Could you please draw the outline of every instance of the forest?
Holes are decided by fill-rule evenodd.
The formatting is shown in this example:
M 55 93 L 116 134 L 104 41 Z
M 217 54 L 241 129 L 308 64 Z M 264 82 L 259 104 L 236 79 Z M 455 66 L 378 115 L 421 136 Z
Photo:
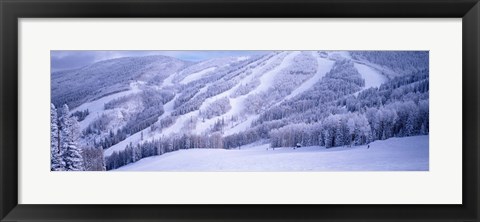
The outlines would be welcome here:
M 195 149 L 219 149 L 234 150 L 259 142 L 268 143 L 270 149 L 318 146 L 328 149 L 339 147 L 354 147 L 395 137 L 408 137 L 429 134 L 429 53 L 422 51 L 352 51 L 347 54 L 328 51 L 276 51 L 244 58 L 228 57 L 196 62 L 183 61 L 175 58 L 150 56 L 135 58 L 125 58 L 103 61 L 84 68 L 52 73 L 51 136 L 51 171 L 88 170 L 113 170 L 146 158 L 180 150 Z M 99 98 L 127 91 L 133 82 L 138 85 L 137 90 L 85 109 L 75 109 L 87 101 L 94 104 Z M 87 77 L 94 75 L 96 79 L 86 78 L 71 88 L 77 74 Z M 367 87 L 366 81 L 372 82 L 372 78 L 385 79 L 374 86 Z M 324 74 L 321 70 L 326 64 L 331 65 Z M 358 66 L 368 67 L 372 71 L 367 73 Z

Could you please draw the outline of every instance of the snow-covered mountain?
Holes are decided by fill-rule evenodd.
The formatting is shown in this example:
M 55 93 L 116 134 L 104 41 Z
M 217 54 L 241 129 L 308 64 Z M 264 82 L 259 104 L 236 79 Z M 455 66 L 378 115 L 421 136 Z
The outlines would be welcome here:
M 71 109 L 70 114 L 77 117 L 82 134 L 78 142 L 82 147 L 103 149 L 108 169 L 114 169 L 146 157 L 181 149 L 198 148 L 238 148 L 254 142 L 267 141 L 272 147 L 311 146 L 317 145 L 329 147 L 359 145 L 386 138 L 428 134 L 428 52 L 378 51 L 278 51 L 252 56 L 217 58 L 194 63 L 166 56 L 155 56 L 124 58 L 102 61 L 80 69 L 52 73 L 52 102 L 57 108 L 67 103 Z
M 138 81 L 149 82 L 153 84 L 163 81 L 167 77 L 191 64 L 191 62 L 183 61 L 175 58 L 164 56 L 147 56 L 145 57 L 128 57 L 101 61 L 85 67 L 78 69 L 55 72 L 51 73 L 51 86 L 52 102 L 57 106 L 67 104 L 72 107 L 76 107 L 86 102 L 102 98 L 107 95 L 114 94 L 128 89 L 131 82 Z

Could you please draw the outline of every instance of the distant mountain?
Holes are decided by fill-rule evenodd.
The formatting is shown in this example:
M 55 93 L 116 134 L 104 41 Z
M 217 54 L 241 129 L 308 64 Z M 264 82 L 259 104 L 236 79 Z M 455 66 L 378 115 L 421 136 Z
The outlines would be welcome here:
M 85 147 L 103 148 L 107 161 L 107 169 L 113 169 L 145 157 L 181 149 L 196 148 L 234 148 L 258 141 L 268 141 L 272 147 L 280 147 L 301 145 L 334 147 L 366 144 L 372 141 L 396 137 L 428 134 L 428 81 L 429 77 L 428 52 L 326 51 L 278 51 L 256 56 L 219 58 L 193 63 L 165 56 L 155 56 L 114 59 L 96 63 L 80 69 L 52 73 L 52 101 L 57 106 L 67 103 L 72 108 L 72 114 L 81 116 L 80 127 L 83 132 L 80 143 Z
M 85 67 L 78 69 L 54 72 L 51 75 L 51 85 L 52 103 L 57 106 L 68 104 L 71 108 L 75 108 L 85 102 L 100 98 L 107 95 L 117 93 L 128 89 L 131 81 L 138 80 L 154 83 L 163 81 L 163 79 L 191 64 L 191 63 L 174 58 L 165 56 L 147 56 L 145 57 L 128 57 L 101 61 Z

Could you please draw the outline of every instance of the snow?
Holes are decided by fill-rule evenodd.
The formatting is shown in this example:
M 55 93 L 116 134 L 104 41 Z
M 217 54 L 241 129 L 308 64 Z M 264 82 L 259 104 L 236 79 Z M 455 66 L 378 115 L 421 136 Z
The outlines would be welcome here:
M 187 123 L 187 122 L 196 117 L 193 112 L 191 112 L 184 115 L 177 116 L 176 120 L 172 125 L 167 128 L 163 130 L 163 132 L 165 135 L 169 135 L 182 132 L 182 130 Z M 186 132 L 188 131 L 183 131 Z
M 115 131 L 126 125 L 136 113 L 142 112 L 144 105 L 140 92 L 152 89 L 169 90 L 177 94 L 174 99 L 164 105 L 164 114 L 157 119 L 157 127 L 161 120 L 171 116 L 174 111 L 174 102 L 186 87 L 200 87 L 199 91 L 192 97 L 196 99 L 219 81 L 230 81 L 228 86 L 236 84 L 224 92 L 217 91 L 209 98 L 201 98 L 200 110 L 203 110 L 220 99 L 228 98 L 231 108 L 222 115 L 207 119 L 201 118 L 197 109 L 183 115 L 176 116 L 172 125 L 163 129 L 152 127 L 147 127 L 104 151 L 106 158 L 116 151 L 122 151 L 130 143 L 135 145 L 174 134 L 188 134 L 209 135 L 212 127 L 217 120 L 224 119 L 225 125 L 221 133 L 226 136 L 248 130 L 264 111 L 304 93 L 320 82 L 338 60 L 351 60 L 365 82 L 364 90 L 371 87 L 378 87 L 389 80 L 394 76 L 403 75 L 401 71 L 395 73 L 388 68 L 366 61 L 353 59 L 348 51 L 331 51 L 323 52 L 307 51 L 284 51 L 271 53 L 266 56 L 249 60 L 248 64 L 239 62 L 250 57 L 234 57 L 216 58 L 196 63 L 179 63 L 173 60 L 169 62 L 155 62 L 140 70 L 131 71 L 142 75 L 135 79 L 124 79 L 122 83 L 131 82 L 129 90 L 93 99 L 72 110 L 71 112 L 89 110 L 90 114 L 80 123 L 80 130 L 84 129 L 99 117 L 105 115 L 104 131 L 99 134 L 89 134 L 79 140 L 79 144 L 89 146 L 96 140 L 108 137 L 108 131 Z M 193 171 L 295 171 L 364 170 L 428 170 L 428 136 L 421 137 L 397 138 L 372 143 L 372 147 L 368 149 L 364 146 L 345 148 L 306 147 L 299 149 L 285 148 L 269 149 L 269 141 L 264 139 L 234 150 L 215 149 L 198 149 L 184 150 L 142 160 L 123 169 L 130 170 Z M 256 99 L 262 95 L 273 96 L 261 106 L 260 114 L 245 111 L 249 98 Z M 277 84 L 281 81 L 286 81 L 295 77 L 290 76 L 288 70 L 293 66 L 304 67 L 307 75 L 302 76 L 291 84 Z M 300 64 L 293 64 L 300 53 L 312 53 L 317 62 L 317 67 L 312 63 L 305 67 L 299 58 Z M 104 105 L 110 101 L 127 96 L 126 100 L 114 108 L 105 110 Z M 246 95 L 233 94 L 241 87 L 243 94 L 250 90 Z M 294 124 L 290 119 L 285 118 L 286 124 Z M 286 87 L 281 93 L 279 89 Z M 308 61 L 315 61 L 310 57 Z M 359 91 L 352 95 L 358 95 Z
M 126 146 L 131 142 L 134 144 L 141 142 L 141 133 L 143 133 L 144 141 L 149 141 L 164 135 L 169 135 L 182 132 L 189 120 L 198 118 L 198 111 L 194 111 L 178 116 L 175 121 L 174 124 L 162 130 L 162 132 L 151 132 L 149 127 L 130 136 L 124 140 L 105 150 L 104 155 L 109 156 L 115 151 L 119 151 L 124 150 Z M 241 112 L 240 107 L 236 102 L 236 98 L 232 103 L 232 111 L 225 114 L 220 117 L 209 119 L 204 122 L 200 121 L 196 121 L 197 127 L 198 127 L 197 131 L 202 132 L 208 130 L 214 123 L 218 119 L 228 115 L 231 117 L 232 114 Z M 244 84 L 251 80 L 253 75 L 257 74 L 259 68 L 257 67 L 252 73 L 229 90 L 213 97 L 209 98 L 202 104 L 201 109 L 207 106 L 216 100 L 225 96 L 229 96 L 240 84 Z M 205 76 L 205 74 L 209 73 L 218 68 L 214 67 L 209 67 L 195 73 L 190 74 L 180 82 L 186 84 L 189 82 L 199 79 Z M 164 106 L 165 113 L 160 117 L 158 121 L 170 115 L 174 109 L 174 102 L 178 95 Z M 174 85 L 173 80 L 177 74 L 175 73 L 167 77 L 159 87 L 160 88 Z M 213 83 L 209 83 L 199 91 L 195 96 L 206 90 Z M 243 57 L 238 60 L 248 59 L 248 57 Z M 103 103 L 102 108 L 103 110 Z
M 219 94 L 206 99 L 199 108 L 201 111 L 217 100 L 225 97 L 229 98 L 231 109 L 223 115 L 208 119 L 199 118 L 199 111 L 193 111 L 185 114 L 178 117 L 174 124 L 163 131 L 164 135 L 167 135 L 181 132 L 188 121 L 192 119 L 198 119 L 195 130 L 198 134 L 207 131 L 218 120 L 223 118 L 228 121 L 233 116 L 237 116 L 243 114 L 243 102 L 247 97 L 249 95 L 263 91 L 264 91 L 271 87 L 273 80 L 281 70 L 291 65 L 294 57 L 301 53 L 299 52 L 283 52 L 267 60 L 264 66 L 258 66 L 254 69 L 245 77 L 230 89 Z M 255 78 L 260 78 L 260 85 L 249 93 L 245 95 L 234 98 L 230 98 L 230 95 L 241 85 L 255 80 Z M 243 127 L 238 127 L 234 130 L 227 130 L 227 135 L 250 126 L 250 124 L 258 115 L 253 116 L 255 117 L 244 118 L 248 122 L 241 124 Z M 266 72 L 262 72 L 263 68 L 270 65 L 278 59 L 281 59 L 281 64 Z M 200 78 L 203 74 L 195 73 L 188 76 L 194 76 L 191 78 Z M 199 95 L 201 91 L 205 91 L 212 82 L 203 87 L 195 96 Z
M 334 60 L 345 59 L 352 59 L 352 58 L 349 52 L 347 51 L 331 51 L 329 52 L 328 53 L 328 57 Z
M 201 78 L 207 73 L 214 71 L 217 67 L 211 67 L 204 69 L 198 72 L 197 72 L 190 74 L 187 76 L 181 81 L 179 82 L 182 84 L 187 84 L 193 81 L 197 80 Z
M 334 60 L 343 59 L 347 59 L 353 61 L 355 67 L 365 80 L 365 89 L 372 87 L 378 87 L 382 84 L 388 81 L 388 79 L 382 72 L 393 76 L 397 75 L 392 71 L 384 67 L 382 67 L 376 64 L 370 63 L 366 61 L 361 61 L 353 59 L 348 51 L 332 51 L 328 53 L 328 58 Z
M 230 128 L 226 129 L 224 133 L 224 136 L 226 136 L 241 132 L 246 130 L 251 127 L 252 122 L 259 117 L 259 114 L 255 114 L 257 115 L 250 115 L 244 120 L 240 121 L 240 123 L 236 123 L 235 125 Z
M 163 86 L 173 86 L 173 78 L 178 74 L 176 73 L 169 75 L 168 77 L 163 80 L 162 85 Z
M 89 114 L 85 119 L 80 122 L 79 121 L 80 129 L 82 130 L 86 128 L 92 122 L 104 112 L 104 105 L 109 102 L 115 99 L 132 94 L 140 92 L 139 85 L 143 84 L 143 82 L 138 81 L 140 82 L 132 83 L 130 85 L 130 90 L 125 91 L 113 94 L 108 96 L 102 97 L 96 100 L 89 102 L 87 102 L 74 109 L 71 110 L 71 114 L 77 111 L 89 110 Z
M 217 95 L 211 97 L 206 99 L 205 100 L 197 111 L 194 111 L 178 116 L 174 124 L 171 126 L 163 130 L 163 135 L 168 135 L 181 132 L 184 128 L 188 121 L 195 119 L 204 119 L 199 117 L 199 110 L 204 109 L 212 103 L 219 99 L 224 97 L 228 97 L 242 84 L 244 84 L 252 80 L 253 76 L 258 73 L 259 67 L 256 67 L 251 73 L 230 89 Z M 209 130 L 212 125 L 219 119 L 227 117 L 231 117 L 234 113 L 238 113 L 242 111 L 239 105 L 239 99 L 238 97 L 234 99 L 230 99 L 230 103 L 232 107 L 230 111 L 222 115 L 215 118 L 207 119 L 204 121 L 196 121 L 196 132 L 199 133 Z M 192 81 L 199 79 L 205 76 L 205 74 L 215 70 L 211 70 L 203 73 L 198 72 L 190 75 L 186 77 L 183 81 L 193 75 L 191 82 Z M 193 98 L 195 98 L 199 95 L 207 91 L 207 89 L 215 82 L 212 82 L 207 84 L 198 91 Z M 239 61 L 244 60 L 250 57 L 240 57 L 235 59 Z M 213 68 L 211 67 L 200 71 L 201 72 Z
M 256 80 L 252 77 L 259 77 L 260 85 L 247 94 L 230 99 L 231 110 L 218 118 L 210 119 L 212 120 L 210 124 L 212 124 L 218 119 L 224 118 L 228 120 L 232 116 L 240 116 L 244 115 L 243 111 L 245 98 L 246 100 L 250 94 L 251 95 L 264 91 L 268 90 L 272 85 L 274 79 L 281 70 L 291 65 L 294 57 L 301 53 L 296 51 L 294 52 L 287 52 L 281 53 L 269 59 L 264 66 L 258 67 L 246 78 L 237 84 L 231 91 L 233 92 L 237 87 L 250 81 Z M 234 126 L 230 128 L 225 129 L 224 135 L 226 136 L 229 135 L 246 130 L 256 118 L 258 118 L 259 114 L 255 115 L 251 115 L 246 118 L 241 118 L 240 123 L 236 122 Z M 272 69 L 266 72 L 262 73 L 264 67 L 268 67 L 279 59 L 282 59 L 281 63 Z M 205 127 L 201 123 L 198 127 Z
M 270 148 L 270 144 L 267 139 L 263 139 L 258 141 L 257 141 L 250 144 L 247 144 L 240 147 L 239 149 L 244 150 L 266 150 Z
M 293 52 L 283 52 L 288 54 L 285 58 L 284 56 L 282 63 L 278 66 L 271 70 L 263 74 L 260 78 L 260 85 L 249 93 L 253 94 L 268 90 L 273 84 L 275 78 L 280 71 L 289 66 L 290 66 L 293 60 L 297 55 L 301 53 L 300 51 L 297 51 Z M 280 54 L 276 56 L 282 56 L 283 53 Z
M 319 53 L 313 53 L 314 57 L 316 57 L 318 64 L 317 71 L 314 76 L 309 79 L 303 83 L 283 100 L 287 100 L 296 96 L 306 91 L 312 87 L 322 79 L 326 74 L 326 73 L 330 71 L 333 66 L 334 62 L 334 61 L 323 58 L 322 58 L 317 54 Z
M 365 89 L 367 89 L 373 87 L 378 87 L 382 84 L 388 81 L 387 77 L 381 74 L 378 70 L 366 65 L 357 63 L 354 63 L 354 66 L 361 75 L 362 77 L 365 81 Z
M 390 77 L 388 78 L 393 78 L 399 76 L 401 76 L 401 74 L 395 72 L 389 68 L 387 67 L 381 66 L 377 64 L 372 63 L 367 61 L 363 61 L 352 59 L 353 62 L 366 65 L 373 68 L 377 70 L 381 70 L 382 73 L 384 73 L 384 75 Z
M 148 127 L 144 129 L 132 135 L 131 135 L 124 140 L 104 150 L 104 155 L 105 157 L 109 156 L 115 151 L 119 152 L 124 150 L 128 144 L 133 143 L 131 144 L 136 144 L 141 141 L 141 136 L 143 132 L 144 140 L 145 141 L 147 141 L 157 137 L 155 136 L 161 136 L 154 133 L 156 132 L 151 132 L 150 127 Z M 157 122 L 155 124 L 159 122 L 162 119 L 170 115 L 173 110 L 174 104 L 174 102 L 178 95 L 176 95 L 173 99 L 168 102 L 164 104 L 164 113 L 159 117 Z
M 229 90 L 208 99 L 204 102 L 200 108 L 201 110 L 203 109 L 214 101 L 220 98 L 231 95 L 239 86 L 255 80 L 255 77 L 259 77 L 260 81 L 260 85 L 247 94 L 234 98 L 230 98 L 230 104 L 232 108 L 226 113 L 215 118 L 207 119 L 203 122 L 198 122 L 196 128 L 197 132 L 204 132 L 218 120 L 223 118 L 228 121 L 233 116 L 243 116 L 243 103 L 248 96 L 262 91 L 268 90 L 272 85 L 274 79 L 281 70 L 291 65 L 294 57 L 301 53 L 299 52 L 284 52 L 269 59 L 264 66 L 260 66 L 255 68 L 252 73 L 243 79 L 237 84 Z M 334 62 L 330 60 L 322 58 L 316 53 L 313 54 L 317 58 L 318 64 L 317 73 L 298 88 L 293 91 L 286 99 L 291 98 L 309 89 L 323 77 L 333 66 Z M 260 115 L 251 115 L 245 118 L 240 118 L 240 122 L 235 122 L 233 126 L 225 129 L 224 135 L 227 136 L 247 129 L 251 124 Z M 277 66 L 269 71 L 262 73 L 264 67 L 268 67 L 278 59 L 281 59 L 281 63 Z
M 217 171 L 240 171 L 247 172 L 270 171 L 429 171 L 429 135 L 398 138 L 392 138 L 382 141 L 371 142 L 369 149 L 366 145 L 361 146 L 333 148 L 328 149 L 316 146 L 295 149 L 289 148 L 277 148 L 273 150 L 266 144 L 255 144 L 239 149 L 228 150 L 222 149 L 196 149 L 182 150 L 164 154 L 160 156 L 150 157 L 117 169 L 121 171 Z
M 250 58 L 250 56 L 241 56 L 237 58 L 237 61 L 242 61 L 246 60 Z
M 204 101 L 199 110 L 202 110 L 215 101 L 219 99 L 224 97 L 228 97 L 230 102 L 231 109 L 223 115 L 209 119 L 205 119 L 205 121 L 200 121 L 197 123 L 196 130 L 198 132 L 203 132 L 211 127 L 218 120 L 223 119 L 229 120 L 233 116 L 238 116 L 242 113 L 244 108 L 243 103 L 247 97 L 253 93 L 255 89 L 249 93 L 245 95 L 239 96 L 235 98 L 230 98 L 230 95 L 237 90 L 240 86 L 248 83 L 255 80 L 259 75 L 263 75 L 259 78 L 261 78 L 266 75 L 273 75 L 281 69 L 277 70 L 278 66 L 269 72 L 263 73 L 264 67 L 271 65 L 275 60 L 280 58 L 285 59 L 284 55 L 277 55 L 272 58 L 268 59 L 263 66 L 258 66 L 253 69 L 249 75 L 245 77 L 234 86 L 230 89 L 226 91 L 215 96 L 209 98 Z M 248 117 L 249 122 L 241 125 L 250 126 L 250 123 L 259 115 L 255 115 L 255 117 Z M 223 135 L 229 135 L 238 131 L 239 130 L 232 130 L 226 129 L 226 133 Z M 256 88 L 259 88 L 262 84 L 262 83 Z M 263 84 L 268 84 L 264 81 Z

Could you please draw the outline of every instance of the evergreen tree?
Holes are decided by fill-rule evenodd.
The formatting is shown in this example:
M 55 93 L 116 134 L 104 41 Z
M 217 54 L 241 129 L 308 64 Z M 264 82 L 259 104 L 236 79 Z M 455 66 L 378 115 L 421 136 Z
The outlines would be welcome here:
M 82 152 L 83 159 L 84 161 L 84 165 L 85 171 L 105 171 L 105 166 L 103 153 L 103 149 L 100 147 L 95 148 L 93 147 L 83 147 Z
M 62 150 L 60 144 L 60 142 L 58 124 L 57 110 L 53 104 L 51 104 L 51 170 L 54 171 L 63 171 L 65 168 L 65 162 L 63 161 L 62 154 Z
M 79 125 L 75 117 L 69 117 L 69 107 L 65 104 L 62 109 L 60 121 L 61 125 L 61 146 L 64 152 L 63 154 L 63 158 L 65 162 L 65 169 L 68 171 L 80 171 L 84 170 L 84 163 L 80 148 L 77 143 L 80 133 Z

